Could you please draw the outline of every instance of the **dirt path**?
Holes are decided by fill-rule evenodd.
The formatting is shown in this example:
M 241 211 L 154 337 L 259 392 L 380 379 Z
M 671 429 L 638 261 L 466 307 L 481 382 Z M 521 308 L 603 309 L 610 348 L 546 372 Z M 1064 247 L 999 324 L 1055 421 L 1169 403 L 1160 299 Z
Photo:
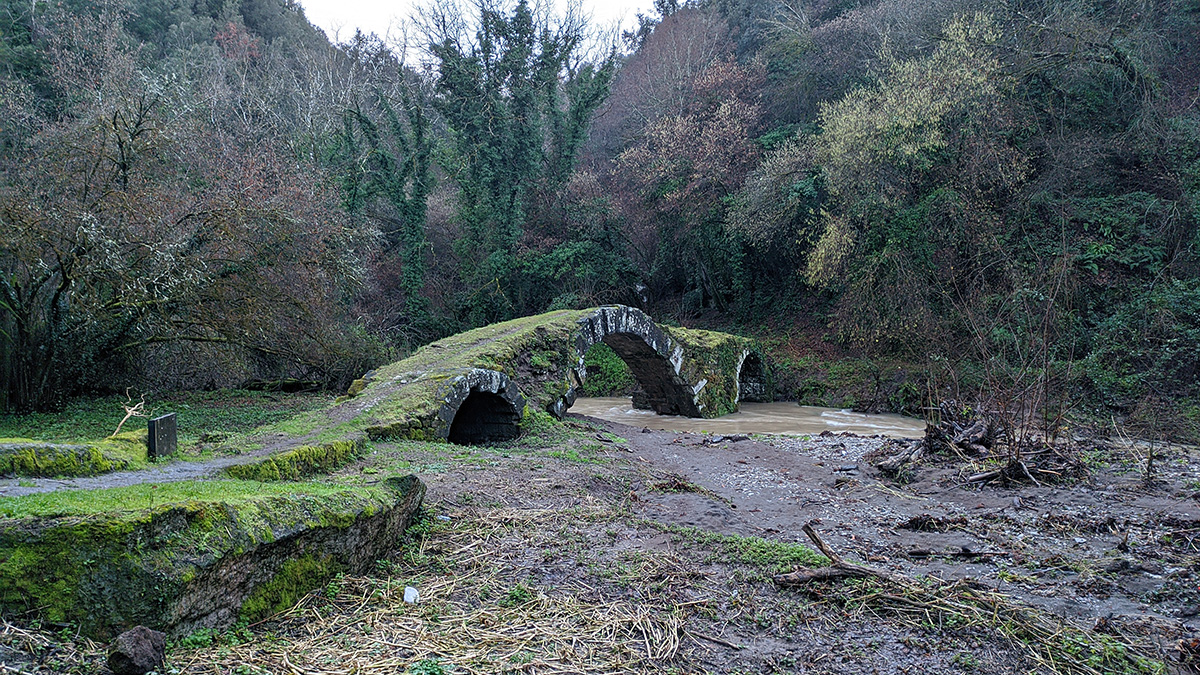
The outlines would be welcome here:
M 0 479 L 0 497 L 15 497 L 32 494 L 69 490 L 102 489 L 145 484 L 157 484 L 218 477 L 222 470 L 231 466 L 250 463 L 281 448 L 269 447 L 239 455 L 218 457 L 199 461 L 174 460 L 138 470 L 117 472 L 89 477 L 60 479 L 38 478 Z

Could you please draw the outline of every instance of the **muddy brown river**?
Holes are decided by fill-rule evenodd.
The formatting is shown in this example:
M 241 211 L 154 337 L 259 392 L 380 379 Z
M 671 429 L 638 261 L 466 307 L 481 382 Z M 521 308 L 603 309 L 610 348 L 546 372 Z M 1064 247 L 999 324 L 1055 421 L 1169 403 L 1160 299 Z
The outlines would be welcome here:
M 849 431 L 862 435 L 881 435 L 898 438 L 916 438 L 924 435 L 925 421 L 894 414 L 866 414 L 845 410 L 798 405 L 792 402 L 756 403 L 741 403 L 739 412 L 713 419 L 703 419 L 657 415 L 653 411 L 633 409 L 628 397 L 579 398 L 568 412 L 590 416 L 637 427 L 684 432 L 707 432 L 725 434 L 743 434 L 756 433 L 790 435 L 815 435 L 827 430 L 835 432 Z

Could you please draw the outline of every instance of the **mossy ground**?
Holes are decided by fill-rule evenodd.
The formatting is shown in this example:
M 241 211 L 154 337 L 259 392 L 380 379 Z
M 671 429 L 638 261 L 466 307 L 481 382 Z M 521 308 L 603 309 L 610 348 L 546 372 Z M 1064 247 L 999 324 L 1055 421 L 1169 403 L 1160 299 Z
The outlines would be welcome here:
M 340 495 L 345 492 L 345 486 L 325 481 L 273 482 L 244 481 L 232 480 L 188 481 L 157 484 L 146 484 L 95 490 L 76 490 L 38 493 L 19 497 L 0 498 L 0 517 L 11 519 L 42 517 L 82 517 L 106 514 L 134 514 L 174 504 L 203 503 L 220 503 L 234 507 L 276 496 L 300 495 L 320 498 Z
M 180 459 L 204 458 L 214 451 L 240 452 L 261 447 L 261 434 L 255 433 L 264 426 L 304 417 L 305 413 L 332 405 L 335 396 L 327 394 L 220 390 L 205 392 L 179 392 L 147 395 L 145 408 L 156 416 L 170 412 L 176 414 Z M 36 475 L 55 476 L 93 475 L 113 470 L 142 468 L 146 465 L 145 439 L 146 418 L 133 417 L 126 422 L 118 438 L 109 438 L 125 414 L 126 396 L 111 395 L 74 400 L 56 412 L 0 415 L 0 437 L 12 437 L 57 443 L 93 446 L 109 459 L 103 471 L 76 471 L 42 472 Z M 0 460 L 0 474 L 5 470 Z

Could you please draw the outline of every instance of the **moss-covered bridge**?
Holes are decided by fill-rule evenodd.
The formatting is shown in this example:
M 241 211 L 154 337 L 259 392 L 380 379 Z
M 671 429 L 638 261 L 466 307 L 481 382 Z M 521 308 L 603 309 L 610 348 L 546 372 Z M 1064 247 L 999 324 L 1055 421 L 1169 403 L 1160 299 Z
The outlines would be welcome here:
M 739 401 L 760 399 L 765 393 L 762 362 L 748 339 L 723 333 L 661 326 L 637 309 L 618 305 L 582 310 L 565 310 L 499 323 L 452 336 L 423 347 L 411 357 L 369 373 L 351 387 L 349 400 L 327 413 L 359 427 L 371 438 L 447 439 L 459 443 L 476 443 L 517 437 L 521 418 L 538 409 L 561 418 L 575 400 L 576 392 L 587 376 L 583 355 L 596 343 L 604 342 L 627 363 L 640 388 L 635 400 L 659 413 L 696 417 L 714 417 L 737 411 Z

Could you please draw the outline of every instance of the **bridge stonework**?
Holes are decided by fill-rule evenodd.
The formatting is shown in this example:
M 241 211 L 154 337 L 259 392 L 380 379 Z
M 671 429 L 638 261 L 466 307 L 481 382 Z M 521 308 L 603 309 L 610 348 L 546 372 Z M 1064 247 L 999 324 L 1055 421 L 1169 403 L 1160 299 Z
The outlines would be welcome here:
M 586 377 L 584 354 L 599 341 L 611 347 L 629 366 L 640 387 L 638 401 L 659 413 L 696 417 L 715 417 L 736 411 L 743 390 L 757 401 L 768 396 L 761 359 L 748 339 L 723 333 L 658 325 L 637 308 L 615 305 L 585 310 L 564 310 L 487 326 L 433 342 L 409 358 L 378 369 L 351 386 L 352 395 L 330 414 L 336 418 L 361 421 L 365 433 L 374 439 L 399 438 L 478 443 L 514 438 L 519 432 L 519 422 L 533 410 L 542 410 L 560 418 L 568 411 Z

